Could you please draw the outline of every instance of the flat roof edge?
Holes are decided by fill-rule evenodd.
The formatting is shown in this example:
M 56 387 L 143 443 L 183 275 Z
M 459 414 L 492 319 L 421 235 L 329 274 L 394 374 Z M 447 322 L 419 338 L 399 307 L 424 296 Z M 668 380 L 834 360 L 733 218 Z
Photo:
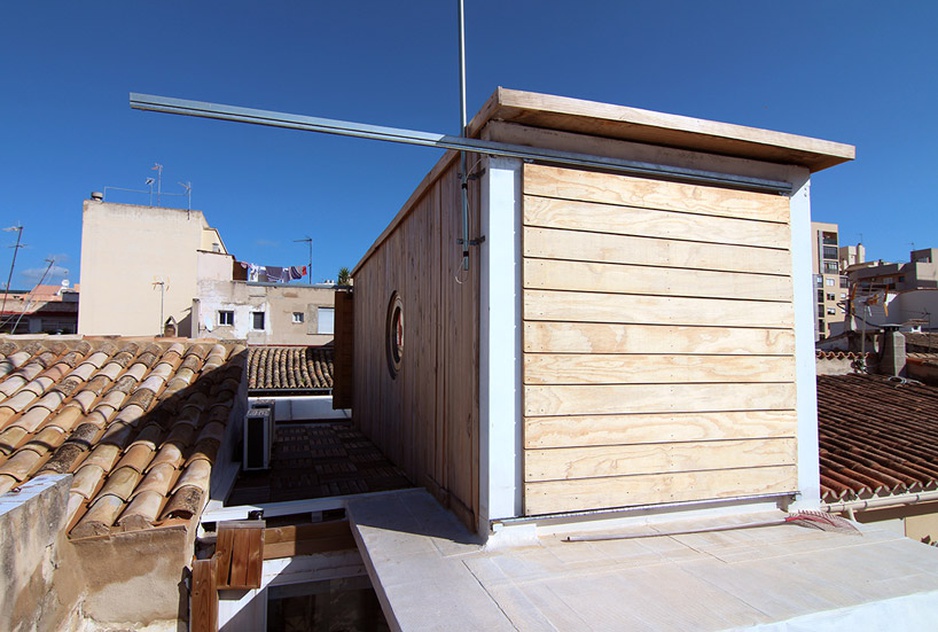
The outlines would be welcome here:
M 726 155 L 803 166 L 814 172 L 855 159 L 856 151 L 853 145 L 781 132 L 574 98 L 523 91 L 499 87 L 469 124 L 470 135 L 476 135 L 489 120 L 501 120 L 539 127 Z

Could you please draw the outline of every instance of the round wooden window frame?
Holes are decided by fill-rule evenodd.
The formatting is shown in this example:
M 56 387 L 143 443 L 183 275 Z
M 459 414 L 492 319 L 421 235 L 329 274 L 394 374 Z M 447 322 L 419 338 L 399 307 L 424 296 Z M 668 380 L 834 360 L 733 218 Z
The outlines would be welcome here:
M 389 302 L 386 321 L 386 353 L 389 372 L 393 379 L 399 374 L 404 348 L 404 312 L 403 301 L 398 293 L 394 291 Z

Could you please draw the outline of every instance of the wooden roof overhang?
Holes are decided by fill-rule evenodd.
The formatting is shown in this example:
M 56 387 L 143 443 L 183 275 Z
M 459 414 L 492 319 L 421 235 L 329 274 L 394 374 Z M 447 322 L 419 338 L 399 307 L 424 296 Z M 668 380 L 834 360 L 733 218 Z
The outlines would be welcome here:
M 623 106 L 498 87 L 493 94 L 468 124 L 467 133 L 470 138 L 479 138 L 490 120 L 555 131 L 575 133 L 593 137 L 612 139 L 731 157 L 805 167 L 812 173 L 855 159 L 855 147 L 851 145 L 780 132 Z M 407 215 L 424 193 L 458 157 L 458 152 L 450 149 L 437 163 L 416 188 L 395 217 L 361 258 L 352 272 L 354 276 Z
M 566 97 L 515 90 L 499 87 L 469 124 L 469 136 L 477 136 L 488 121 L 495 120 L 535 127 L 723 155 L 807 167 L 812 173 L 855 159 L 855 147 L 851 145 L 775 131 Z

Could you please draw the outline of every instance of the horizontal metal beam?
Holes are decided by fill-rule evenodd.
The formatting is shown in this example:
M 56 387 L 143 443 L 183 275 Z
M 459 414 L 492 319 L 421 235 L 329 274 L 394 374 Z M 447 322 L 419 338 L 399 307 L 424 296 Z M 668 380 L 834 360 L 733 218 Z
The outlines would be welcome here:
M 521 159 L 527 161 L 559 165 L 581 167 L 638 176 L 788 195 L 793 190 L 790 182 L 756 178 L 571 152 L 560 151 L 477 139 L 308 116 L 136 93 L 130 93 L 130 106 L 135 109 L 183 115 L 353 137 Z

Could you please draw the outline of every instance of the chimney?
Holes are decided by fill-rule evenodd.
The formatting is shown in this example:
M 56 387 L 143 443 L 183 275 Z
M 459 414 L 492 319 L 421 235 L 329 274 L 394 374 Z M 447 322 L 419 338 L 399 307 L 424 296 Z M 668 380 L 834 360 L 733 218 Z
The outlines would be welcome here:
M 95 201 L 103 201 L 104 197 L 103 193 L 98 191 L 92 191 L 90 195 L 90 198 Z
M 879 372 L 891 376 L 905 376 L 906 372 L 906 352 L 905 337 L 899 330 L 899 325 L 883 325 L 883 336 L 882 351 L 879 364 Z

